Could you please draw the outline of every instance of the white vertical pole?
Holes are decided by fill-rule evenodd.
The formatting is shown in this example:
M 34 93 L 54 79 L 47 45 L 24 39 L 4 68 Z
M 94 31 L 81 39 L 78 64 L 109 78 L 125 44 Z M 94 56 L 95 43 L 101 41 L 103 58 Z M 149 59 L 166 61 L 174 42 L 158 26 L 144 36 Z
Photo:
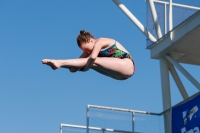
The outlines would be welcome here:
M 172 0 L 169 0 L 169 30 L 170 32 L 173 28 L 173 21 L 172 10 L 173 12 L 172 7 L 173 9 L 172 4 Z
M 165 2 L 164 7 L 164 27 L 165 25 L 164 31 L 165 29 L 164 33 L 167 34 L 167 7 Z
M 175 69 L 171 63 L 168 63 L 169 67 L 169 69 L 176 84 L 183 98 L 183 99 L 187 99 L 189 97 L 180 79 Z
M 171 102 L 170 87 L 169 74 L 168 69 L 168 65 L 167 60 L 163 57 L 160 58 L 160 63 L 161 79 L 162 92 L 163 104 L 163 110 L 167 110 L 167 109 L 171 108 Z M 169 111 L 164 114 L 165 133 L 171 133 L 171 112 Z
M 132 113 L 132 133 L 134 133 L 135 128 L 134 127 L 134 121 L 135 117 L 134 119 L 135 116 L 133 111 Z
M 157 41 L 155 37 L 147 30 L 135 16 L 121 3 L 120 2 L 119 0 L 113 0 L 114 3 L 125 13 L 128 17 L 138 28 L 145 36 L 153 42 L 156 42 Z
M 149 4 L 153 18 L 154 24 L 158 38 L 161 38 L 162 36 L 161 28 L 160 27 L 157 14 L 153 0 L 147 0 Z
M 62 123 L 60 126 L 60 133 L 62 133 Z
M 181 65 L 174 60 L 171 56 L 167 55 L 165 57 L 180 71 L 195 87 L 200 90 L 200 85 L 198 81 L 196 80 L 194 80 L 196 79 L 192 77 Z
M 86 108 L 86 133 L 89 133 L 89 109 L 90 105 L 89 104 Z

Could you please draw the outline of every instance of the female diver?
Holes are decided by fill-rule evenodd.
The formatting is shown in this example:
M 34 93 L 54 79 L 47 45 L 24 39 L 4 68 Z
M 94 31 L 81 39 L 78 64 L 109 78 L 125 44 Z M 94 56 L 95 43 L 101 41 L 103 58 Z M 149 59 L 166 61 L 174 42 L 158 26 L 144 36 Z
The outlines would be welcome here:
M 130 54 L 129 53 L 120 43 L 115 40 L 108 38 L 103 38 L 95 39 L 93 35 L 88 32 L 81 30 L 80 33 L 77 38 L 77 42 L 79 47 L 83 52 L 81 56 L 79 58 L 75 59 L 57 60 L 47 59 L 43 59 L 41 63 L 51 66 L 52 69 L 65 68 L 69 68 L 70 72 L 83 71 L 88 71 L 90 68 L 102 74 L 107 76 L 118 80 L 122 80 L 126 79 L 130 77 L 134 74 L 135 68 L 134 61 Z

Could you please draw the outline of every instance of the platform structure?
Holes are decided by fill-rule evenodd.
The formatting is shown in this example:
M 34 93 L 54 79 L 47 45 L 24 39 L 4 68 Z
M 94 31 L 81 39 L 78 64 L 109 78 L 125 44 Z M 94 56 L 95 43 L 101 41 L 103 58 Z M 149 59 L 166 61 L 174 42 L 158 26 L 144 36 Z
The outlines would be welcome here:
M 161 82 L 162 95 L 163 103 L 163 110 L 170 109 L 172 107 L 171 102 L 171 97 L 169 77 L 169 72 L 170 72 L 184 100 L 189 98 L 188 94 L 176 70 L 177 69 L 200 91 L 200 85 L 198 81 L 188 72 L 182 67 L 181 63 L 184 63 L 194 65 L 200 65 L 200 29 L 200 4 L 199 0 L 146 0 L 147 4 L 147 10 L 149 14 L 147 14 L 147 27 L 144 27 L 142 23 L 128 10 L 128 8 L 118 0 L 112 0 L 138 28 L 147 38 L 147 47 L 151 53 L 151 58 L 159 60 L 160 64 Z M 170 133 L 171 131 L 171 112 L 169 111 L 168 113 L 164 114 L 165 132 Z M 148 25 L 151 25 L 149 29 Z
M 111 107 L 102 106 L 94 105 L 87 105 L 86 110 L 86 126 L 79 125 L 65 124 L 60 124 L 60 133 L 170 133 L 171 129 L 166 130 L 165 125 L 165 114 L 169 113 L 170 109 L 164 111 L 160 113 L 156 113 L 144 111 L 127 109 Z M 200 96 L 200 92 L 199 92 L 195 94 L 177 104 L 172 107 L 173 109 L 179 106 L 187 103 L 193 99 Z M 187 133 L 197 133 L 197 130 L 189 130 Z M 187 132 L 185 131 L 181 133 L 185 133 Z M 183 122 L 183 120 L 180 121 Z

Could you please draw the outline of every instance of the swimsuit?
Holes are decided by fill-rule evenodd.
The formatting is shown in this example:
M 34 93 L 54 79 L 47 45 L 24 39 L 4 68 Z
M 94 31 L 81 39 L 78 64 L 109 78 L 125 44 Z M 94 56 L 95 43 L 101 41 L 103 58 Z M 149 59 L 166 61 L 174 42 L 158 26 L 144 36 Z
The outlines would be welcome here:
M 134 67 L 134 72 L 135 70 L 135 68 L 134 61 L 130 54 L 121 50 L 117 48 L 116 44 L 116 40 L 114 44 L 114 45 L 111 46 L 104 49 L 100 51 L 98 57 L 112 57 L 122 59 L 126 58 L 130 59 L 133 63 Z M 120 79 L 123 80 L 128 79 L 126 78 L 122 78 L 124 79 Z
M 99 57 L 112 57 L 121 59 L 126 58 L 130 59 L 133 63 L 134 65 L 134 61 L 130 54 L 123 51 L 117 48 L 116 44 L 116 40 L 114 44 L 115 45 L 113 45 L 102 50 L 100 52 L 98 56 Z

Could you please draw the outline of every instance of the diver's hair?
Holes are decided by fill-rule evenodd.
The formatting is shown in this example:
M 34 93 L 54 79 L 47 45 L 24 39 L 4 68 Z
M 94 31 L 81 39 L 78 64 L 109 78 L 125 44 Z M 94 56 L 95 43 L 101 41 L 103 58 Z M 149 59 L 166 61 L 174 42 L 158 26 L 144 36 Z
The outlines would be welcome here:
M 89 42 L 90 38 L 95 39 L 93 35 L 88 32 L 84 31 L 86 30 L 81 30 L 80 33 L 77 38 L 77 43 L 80 48 L 82 42 L 83 43 L 84 42 L 85 43 Z

